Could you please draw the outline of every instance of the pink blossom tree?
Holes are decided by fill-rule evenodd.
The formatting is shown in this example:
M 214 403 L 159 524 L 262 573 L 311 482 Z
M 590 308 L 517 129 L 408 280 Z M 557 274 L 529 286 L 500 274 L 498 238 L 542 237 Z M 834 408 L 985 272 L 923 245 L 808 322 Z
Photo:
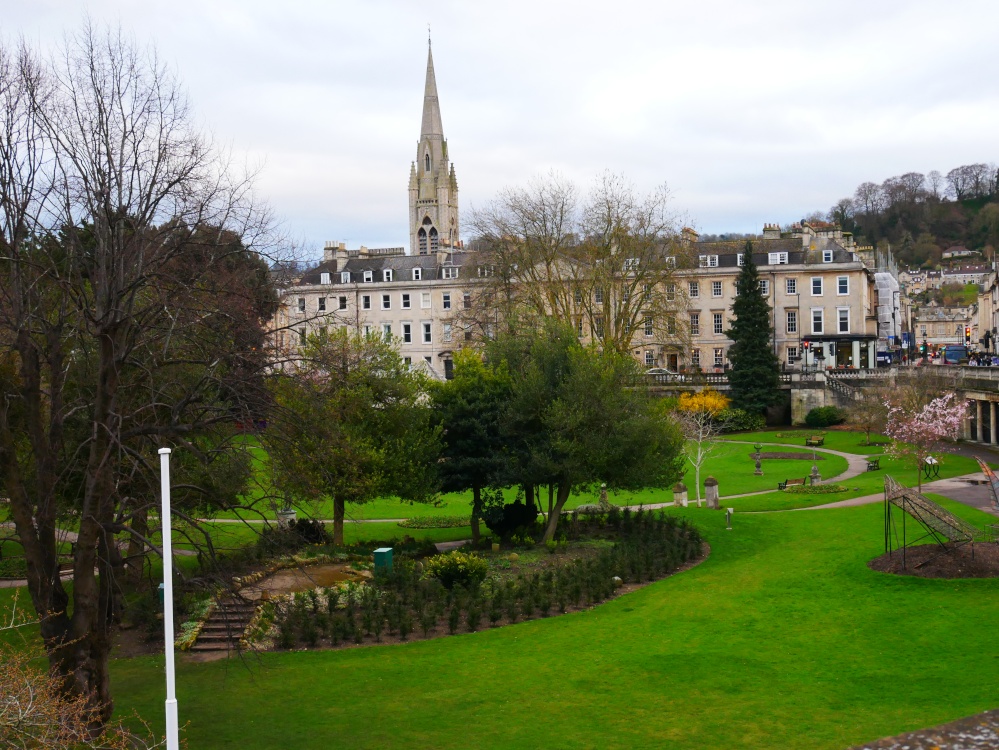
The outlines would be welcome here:
M 957 401 L 954 392 L 946 393 L 917 409 L 908 407 L 899 401 L 890 399 L 886 403 L 888 410 L 885 434 L 893 440 L 888 450 L 889 455 L 899 458 L 911 460 L 915 465 L 918 487 L 921 491 L 921 470 L 927 458 L 933 453 L 943 449 L 943 441 L 957 439 L 968 411 L 966 402 Z

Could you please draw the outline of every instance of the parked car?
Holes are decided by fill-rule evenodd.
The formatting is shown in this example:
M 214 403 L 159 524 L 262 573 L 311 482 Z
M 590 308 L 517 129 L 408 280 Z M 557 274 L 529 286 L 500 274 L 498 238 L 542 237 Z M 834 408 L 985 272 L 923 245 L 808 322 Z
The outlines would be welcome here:
M 679 382 L 683 380 L 683 376 L 682 375 L 667 368 L 657 367 L 647 369 L 645 375 L 655 376 L 656 381 L 667 382 Z

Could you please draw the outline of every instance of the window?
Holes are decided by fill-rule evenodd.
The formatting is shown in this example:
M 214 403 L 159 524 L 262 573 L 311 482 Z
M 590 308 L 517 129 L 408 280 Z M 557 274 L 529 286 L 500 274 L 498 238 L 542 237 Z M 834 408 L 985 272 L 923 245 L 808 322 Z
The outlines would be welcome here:
M 788 264 L 788 252 L 770 252 L 768 255 L 768 265 L 775 265 Z
M 744 253 L 739 253 L 736 255 L 737 261 L 737 266 L 741 267 L 744 266 L 745 262 L 745 257 Z
M 363 272 L 363 282 L 368 283 L 373 282 L 373 272 L 369 270 Z
M 699 267 L 718 267 L 718 255 L 699 255 Z
M 785 280 L 786 294 L 791 295 L 797 294 L 797 282 L 796 278 L 788 278 Z
M 644 334 L 647 338 L 653 336 L 654 329 L 653 320 L 652 316 L 646 316 L 644 319 Z
M 695 348 L 691 352 L 691 363 L 693 367 L 700 367 L 700 350 Z
M 823 263 L 831 263 L 833 260 L 833 250 L 823 250 Z
M 404 357 L 404 364 L 408 370 L 409 368 L 410 370 L 412 363 L 412 358 L 410 357 Z
M 431 159 L 428 151 L 425 155 L 425 171 L 430 173 L 431 169 Z
M 412 271 L 412 280 L 418 281 L 422 279 L 422 268 L 413 268 Z
M 668 335 L 676 335 L 676 327 L 675 316 L 669 315 L 666 319 L 666 329 Z
M 427 255 L 427 235 L 425 229 L 421 228 L 418 232 L 418 236 L 419 254 L 423 255 Z
M 576 318 L 576 323 L 577 337 L 581 339 L 584 335 L 583 320 L 581 316 Z
M 411 309 L 411 297 L 409 293 L 403 293 L 401 297 L 401 305 L 402 309 Z
M 812 334 L 822 334 L 824 331 L 824 312 L 822 308 L 812 308 Z
M 306 302 L 305 298 L 298 298 L 297 303 L 298 311 L 304 313 L 306 310 Z
M 372 327 L 369 325 L 365 325 L 363 328 L 363 333 L 365 338 L 367 338 L 371 336 L 372 332 Z
M 451 310 L 451 297 L 450 293 L 443 293 L 442 298 L 443 310 Z
M 648 368 L 655 364 L 655 358 L 654 351 L 650 350 L 645 350 L 645 364 Z
M 688 290 L 690 298 L 695 298 L 699 297 L 699 283 L 695 281 L 689 283 Z
M 715 348 L 713 351 L 713 358 L 714 366 L 719 367 L 723 365 L 724 350 L 721 348 Z
M 410 323 L 402 323 L 402 334 L 404 343 L 412 343 L 412 327 Z
M 690 335 L 695 336 L 700 334 L 699 319 L 699 313 L 690 313 Z
M 849 295 L 849 278 L 846 276 L 838 276 L 837 279 L 837 295 Z
M 724 329 L 723 318 L 723 313 L 713 313 L 713 334 L 723 334 Z
M 323 272 L 319 275 L 321 276 L 320 283 L 324 285 L 327 285 L 331 283 L 331 274 L 328 272 Z
M 625 272 L 634 271 L 639 268 L 639 258 L 628 258 L 624 260 L 623 269 Z
M 472 299 L 470 293 L 463 293 L 463 309 L 472 309 Z
M 431 296 L 430 292 L 422 292 L 421 295 L 421 309 L 429 309 L 431 306 Z
M 798 348 L 795 346 L 788 346 L 787 349 L 787 360 L 789 364 L 795 363 L 798 358 Z
M 367 310 L 371 310 L 371 299 L 370 295 L 362 295 L 362 309 Z
M 722 297 L 722 281 L 711 281 L 712 297 Z
M 386 310 L 391 309 L 391 296 L 388 294 L 383 294 L 381 302 L 381 309 Z
M 432 327 L 430 322 L 425 322 L 422 324 L 423 338 L 423 343 L 432 343 Z
M 430 248 L 431 252 L 436 252 L 439 248 L 439 237 L 436 228 L 431 228 L 429 235 L 430 239 Z
M 326 311 L 326 298 L 321 296 L 318 300 L 318 309 L 321 313 Z
M 675 301 L 676 288 L 675 284 L 669 283 L 666 287 L 666 297 L 667 301 Z
M 393 271 L 390 269 L 384 269 L 383 272 L 383 282 L 391 282 L 393 279 Z
M 347 308 L 348 301 L 346 296 L 340 296 L 338 299 L 338 306 L 340 310 L 346 310 Z
M 424 359 L 427 364 L 430 365 L 432 364 L 432 358 L 429 356 L 425 356 Z
M 344 271 L 340 273 L 340 279 L 341 283 L 350 283 L 351 279 L 351 275 L 349 271 Z
M 790 334 L 798 332 L 798 319 L 797 321 L 798 313 L 794 310 L 790 310 L 786 312 L 786 332 Z
M 448 323 L 444 323 L 442 326 L 442 340 L 447 343 L 450 343 L 452 340 L 452 324 Z
M 603 290 L 598 288 L 594 292 L 594 300 L 595 304 L 602 304 L 604 295 L 603 294 Z
M 383 337 L 387 340 L 391 339 L 392 334 L 391 325 L 390 323 L 385 323 L 382 327 L 383 333 Z
M 466 329 L 464 332 L 464 337 L 465 341 L 472 341 L 473 335 L 472 331 L 470 329 Z
M 770 280 L 760 279 L 759 286 L 760 292 L 762 296 L 769 296 L 770 292 Z
M 478 266 L 477 272 L 479 277 L 487 278 L 493 276 L 495 270 L 493 265 Z
M 626 288 L 621 289 L 621 301 L 626 302 L 630 300 L 630 289 Z
M 926 337 L 927 333 L 927 329 L 926 325 L 921 325 L 920 328 L 920 334 L 921 336 Z
M 811 282 L 811 292 L 812 296 L 822 296 L 823 292 L 823 281 L 821 277 L 812 277 Z
M 577 305 L 581 305 L 583 300 L 582 293 L 578 288 L 574 290 L 574 303 Z
M 837 308 L 837 329 L 838 333 L 849 333 L 850 329 L 849 308 L 845 307 Z
M 458 278 L 458 274 L 459 270 L 458 267 L 452 266 L 444 266 L 443 269 L 443 279 L 454 279 Z
M 604 334 L 604 324 L 602 316 L 595 316 L 593 322 L 593 330 L 594 336 L 598 338 L 602 338 Z

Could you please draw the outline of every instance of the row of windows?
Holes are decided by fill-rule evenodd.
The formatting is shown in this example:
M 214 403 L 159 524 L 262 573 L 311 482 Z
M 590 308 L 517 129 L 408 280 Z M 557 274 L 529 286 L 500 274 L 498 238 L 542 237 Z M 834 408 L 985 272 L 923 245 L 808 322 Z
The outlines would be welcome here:
M 457 279 L 459 275 L 459 268 L 455 266 L 444 266 L 441 270 L 443 279 Z M 375 272 L 371 270 L 360 271 L 360 280 L 364 283 L 374 283 Z M 412 268 L 409 280 L 416 281 L 424 280 L 425 276 L 422 268 Z M 393 269 L 385 269 L 380 272 L 382 282 L 392 282 L 395 278 Z M 351 283 L 352 279 L 357 280 L 350 271 L 343 271 L 339 273 L 340 283 Z M 324 285 L 331 284 L 332 273 L 328 272 L 320 272 L 320 283 Z
M 399 300 L 401 309 L 412 309 L 415 295 L 408 293 L 402 293 Z M 420 297 L 420 307 L 425 310 L 432 307 L 431 292 L 421 292 Z M 449 291 L 441 294 L 442 309 L 451 311 L 453 295 Z M 392 294 L 381 294 L 380 309 L 385 310 L 392 310 Z M 372 295 L 361 295 L 360 300 L 361 309 L 370 310 L 373 304 Z M 342 295 L 335 298 L 337 310 L 346 310 L 348 306 L 348 296 Z M 330 309 L 327 297 L 318 297 L 317 308 L 319 312 L 326 312 Z M 464 293 L 462 297 L 462 304 L 464 309 L 470 309 L 472 305 L 472 299 L 470 293 Z M 300 313 L 306 312 L 306 298 L 300 296 L 297 300 L 297 308 Z
M 769 252 L 767 265 L 785 265 L 789 263 L 789 254 L 786 252 Z M 698 255 L 699 263 L 699 267 L 718 267 L 719 263 L 719 255 Z M 823 263 L 829 263 L 833 262 L 833 251 L 829 250 L 823 250 Z M 744 266 L 744 254 L 740 252 L 737 256 L 737 266 Z

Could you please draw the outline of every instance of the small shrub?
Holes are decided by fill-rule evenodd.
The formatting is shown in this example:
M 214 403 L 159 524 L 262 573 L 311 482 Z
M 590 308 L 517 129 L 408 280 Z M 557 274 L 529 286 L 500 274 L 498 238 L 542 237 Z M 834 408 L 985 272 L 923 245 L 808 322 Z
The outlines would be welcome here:
M 488 571 L 488 566 L 486 561 L 474 554 L 467 554 L 457 550 L 453 552 L 437 555 L 427 560 L 425 570 L 428 577 L 437 578 L 448 590 L 453 589 L 455 585 L 460 585 L 468 589 L 474 589 L 483 581 Z
M 754 414 L 741 409 L 730 409 L 722 409 L 717 415 L 715 422 L 719 430 L 724 433 L 746 431 L 758 431 L 764 429 L 766 425 L 765 418 L 760 414 Z
M 289 521 L 289 528 L 307 544 L 327 544 L 331 542 L 331 537 L 326 530 L 324 525 L 321 521 L 313 519 L 301 519 Z
M 843 423 L 846 418 L 845 413 L 840 409 L 834 406 L 815 407 L 806 415 L 805 422 L 808 427 L 821 428 Z
M 525 527 L 532 527 L 537 519 L 537 511 L 535 507 L 528 506 L 519 500 L 500 506 L 486 508 L 483 514 L 483 520 L 492 533 L 504 539 L 508 538 L 517 531 Z

